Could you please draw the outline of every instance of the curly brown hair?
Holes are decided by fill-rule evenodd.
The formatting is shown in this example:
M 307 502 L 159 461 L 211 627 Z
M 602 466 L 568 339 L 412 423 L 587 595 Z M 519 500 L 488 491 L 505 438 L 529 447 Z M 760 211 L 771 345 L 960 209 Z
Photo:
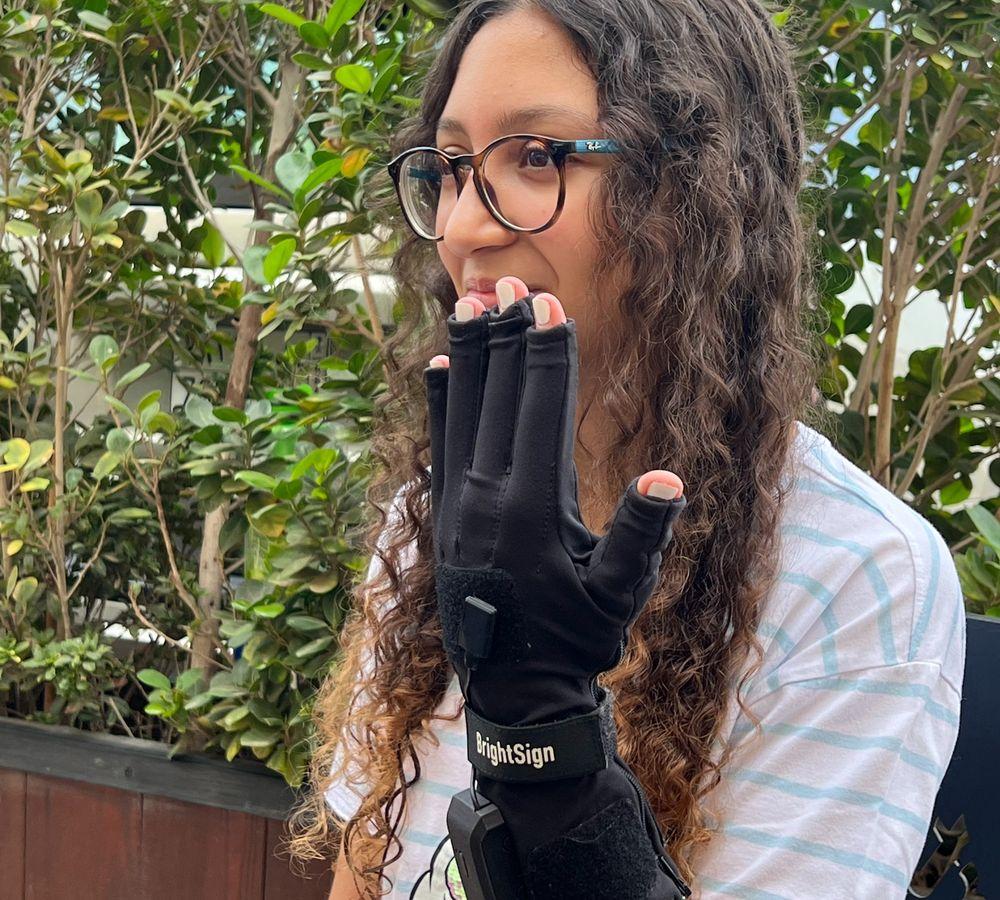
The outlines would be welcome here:
M 421 108 L 391 135 L 390 152 L 432 143 L 464 49 L 483 23 L 516 8 L 538 9 L 563 26 L 596 81 L 602 132 L 621 146 L 620 164 L 606 168 L 593 224 L 602 252 L 592 279 L 599 285 L 613 272 L 629 273 L 619 296 L 602 296 L 602 357 L 585 363 L 599 368 L 597 404 L 621 432 L 587 490 L 612 510 L 624 486 L 639 472 L 664 467 L 683 474 L 689 502 L 664 555 L 659 586 L 632 629 L 626 656 L 600 680 L 614 690 L 620 754 L 643 783 L 670 852 L 690 880 L 690 853 L 713 836 L 701 798 L 718 783 L 729 752 L 713 760 L 718 731 L 734 691 L 745 713 L 740 689 L 761 665 L 761 646 L 755 635 L 762 601 L 776 580 L 783 477 L 797 419 L 829 431 L 827 413 L 811 402 L 821 362 L 811 231 L 803 193 L 805 131 L 790 40 L 775 28 L 764 5 L 750 0 L 470 0 L 448 27 L 423 86 Z M 351 767 L 371 789 L 343 834 L 348 863 L 370 897 L 385 867 L 403 853 L 396 831 L 409 789 L 421 775 L 415 740 L 427 734 L 451 678 L 437 613 L 429 516 L 428 445 L 423 369 L 448 346 L 445 320 L 459 297 L 431 242 L 409 233 L 396 206 L 387 174 L 380 172 L 368 184 L 370 204 L 401 236 L 390 269 L 406 314 L 384 348 L 389 388 L 379 401 L 372 451 L 379 467 L 366 497 L 374 511 L 365 546 L 382 566 L 354 590 L 355 605 L 342 631 L 343 660 L 322 686 L 314 706 L 318 732 L 307 794 L 291 818 L 293 856 L 337 855 L 325 791 Z M 757 659 L 733 686 L 752 649 Z M 375 660 L 369 677 L 361 678 L 364 657 Z

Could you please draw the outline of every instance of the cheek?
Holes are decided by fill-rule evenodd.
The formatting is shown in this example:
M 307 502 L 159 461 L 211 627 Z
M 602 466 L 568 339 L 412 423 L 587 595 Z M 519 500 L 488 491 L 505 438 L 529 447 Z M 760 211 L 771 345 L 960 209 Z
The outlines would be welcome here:
M 545 238 L 546 246 L 545 253 L 556 272 L 558 280 L 557 295 L 569 316 L 577 320 L 578 328 L 583 327 L 588 317 L 588 308 L 592 302 L 589 295 L 592 291 L 592 275 L 599 249 L 588 215 L 589 205 L 597 193 L 597 178 L 592 178 L 590 186 L 571 183 L 567 183 L 567 193 L 562 211 L 557 223 L 537 238 Z

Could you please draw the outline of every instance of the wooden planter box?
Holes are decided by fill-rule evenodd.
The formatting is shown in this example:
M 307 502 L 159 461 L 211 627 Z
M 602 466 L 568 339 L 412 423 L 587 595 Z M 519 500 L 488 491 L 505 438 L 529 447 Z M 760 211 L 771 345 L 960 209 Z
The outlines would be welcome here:
M 288 838 L 284 823 L 295 797 L 283 779 L 262 765 L 240 760 L 228 763 L 205 754 L 168 757 L 169 747 L 158 742 L 82 732 L 76 729 L 0 718 L 0 895 L 5 900 L 177 900 L 326 900 L 333 881 L 328 862 L 307 866 L 304 877 L 293 872 L 283 845 Z

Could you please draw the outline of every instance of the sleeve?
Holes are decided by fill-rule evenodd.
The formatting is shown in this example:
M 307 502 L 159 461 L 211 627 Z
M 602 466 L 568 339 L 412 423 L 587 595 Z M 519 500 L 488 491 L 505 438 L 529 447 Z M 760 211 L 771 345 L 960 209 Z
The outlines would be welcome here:
M 910 604 L 899 603 L 899 622 L 920 622 L 923 653 L 906 653 L 888 663 L 847 649 L 851 641 L 863 644 L 873 632 L 878 603 L 869 601 L 865 585 L 873 582 L 871 567 L 847 578 L 830 603 L 824 629 L 808 635 L 795 647 L 783 646 L 784 659 L 748 693 L 748 704 L 759 719 L 763 735 L 754 735 L 750 721 L 740 713 L 733 731 L 734 753 L 711 795 L 721 830 L 692 862 L 696 876 L 695 900 L 737 897 L 759 900 L 843 900 L 903 900 L 922 852 L 937 794 L 955 746 L 958 731 L 965 647 L 964 605 L 957 573 L 943 539 L 932 538 L 933 565 L 896 589 Z M 846 651 L 853 663 L 818 673 L 797 660 L 821 646 Z M 838 606 L 840 596 L 851 598 Z

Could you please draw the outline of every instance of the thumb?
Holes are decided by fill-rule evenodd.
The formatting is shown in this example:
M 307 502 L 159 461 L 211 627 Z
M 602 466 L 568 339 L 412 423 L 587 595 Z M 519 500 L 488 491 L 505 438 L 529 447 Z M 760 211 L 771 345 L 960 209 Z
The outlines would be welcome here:
M 658 580 L 662 554 L 672 538 L 672 525 L 687 503 L 681 480 L 673 473 L 666 470 L 653 470 L 633 480 L 626 489 L 618 505 L 609 528 L 594 547 L 586 584 L 599 603 L 630 622 L 648 598 Z M 671 499 L 661 499 L 657 494 L 668 495 L 672 487 L 677 493 Z

